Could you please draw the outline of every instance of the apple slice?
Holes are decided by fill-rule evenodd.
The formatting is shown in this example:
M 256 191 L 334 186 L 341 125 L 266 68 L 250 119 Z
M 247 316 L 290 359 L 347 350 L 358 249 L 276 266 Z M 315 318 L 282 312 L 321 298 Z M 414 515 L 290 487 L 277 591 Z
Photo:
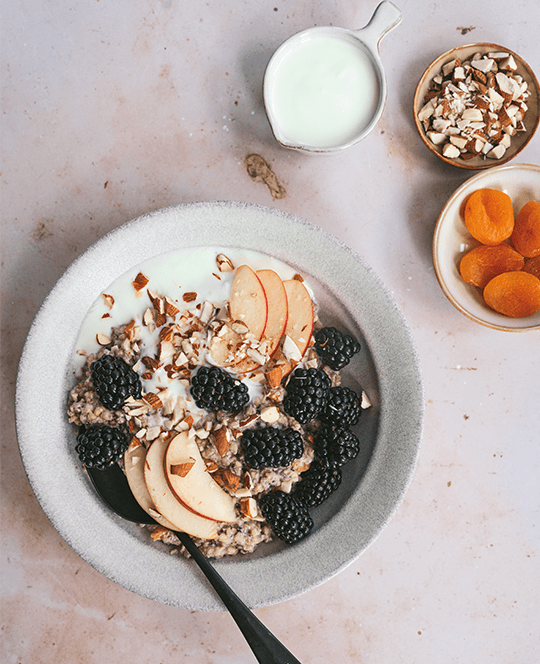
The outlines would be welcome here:
M 278 347 L 287 325 L 288 315 L 288 305 L 287 294 L 283 282 L 279 276 L 275 271 L 268 269 L 260 270 L 256 273 L 262 284 L 267 298 L 268 308 L 267 320 L 261 340 L 268 342 L 267 355 L 272 356 Z
M 312 335 L 314 321 L 313 306 L 309 292 L 301 281 L 294 279 L 283 281 L 287 296 L 288 304 L 288 318 L 283 340 L 286 341 L 285 337 L 287 337 L 295 344 L 299 351 L 301 360 L 307 349 Z M 294 358 L 297 362 L 299 358 Z
M 223 330 L 212 338 L 209 347 L 209 361 L 220 367 L 231 367 L 245 360 L 248 365 L 253 361 L 245 355 L 246 345 L 245 334 L 234 329 L 238 325 L 244 328 L 244 332 L 249 332 L 256 340 L 260 340 L 267 323 L 268 313 L 268 304 L 264 287 L 254 271 L 247 264 L 238 267 L 232 283 L 229 305 L 231 320 L 227 322 Z
M 147 489 L 151 499 L 159 512 L 174 525 L 176 530 L 186 532 L 192 536 L 207 539 L 215 539 L 217 535 L 218 525 L 216 521 L 204 518 L 185 507 L 176 497 L 170 488 L 165 472 L 164 463 L 165 454 L 170 442 L 160 437 L 153 442 L 147 452 L 144 467 L 144 477 Z
M 217 484 L 208 471 L 202 458 L 196 440 L 186 431 L 179 434 L 172 439 L 166 451 L 164 461 L 167 480 L 173 493 L 181 503 L 194 512 L 208 519 L 220 522 L 236 522 L 235 500 Z M 190 464 L 189 471 L 185 473 L 186 464 Z
M 257 277 L 259 278 L 265 291 L 268 308 L 267 322 L 261 338 L 261 342 L 266 342 L 266 355 L 271 358 L 278 348 L 286 327 L 288 316 L 288 310 L 287 295 L 282 280 L 276 272 L 270 269 L 263 269 L 256 272 Z M 246 373 L 255 370 L 261 366 L 257 361 L 247 357 L 230 368 L 237 373 Z
M 145 480 L 144 472 L 147 450 L 144 445 L 140 444 L 134 445 L 130 444 L 124 455 L 124 467 L 129 486 L 136 500 L 145 512 L 151 515 L 160 525 L 173 530 L 179 530 L 176 526 L 172 524 L 159 513 L 148 491 Z
M 230 305 L 231 319 L 243 322 L 256 339 L 260 339 L 265 328 L 268 314 L 268 306 L 264 288 L 260 280 L 254 271 L 247 265 L 238 266 L 231 288 Z

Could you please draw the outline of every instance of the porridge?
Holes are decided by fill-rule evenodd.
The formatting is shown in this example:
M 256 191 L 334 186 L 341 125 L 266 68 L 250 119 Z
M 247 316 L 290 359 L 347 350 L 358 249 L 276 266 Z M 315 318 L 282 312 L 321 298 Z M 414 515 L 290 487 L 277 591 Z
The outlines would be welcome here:
M 252 552 L 258 545 L 276 537 L 291 544 L 305 537 L 314 525 L 309 512 L 340 487 L 342 466 L 359 454 L 359 440 L 350 428 L 356 424 L 369 399 L 342 385 L 339 371 L 360 351 L 360 346 L 351 336 L 321 323 L 309 284 L 287 264 L 255 251 L 204 247 L 174 252 L 146 262 L 114 282 L 92 307 L 77 340 L 76 382 L 68 397 L 68 420 L 78 427 L 76 449 L 82 464 L 99 468 L 119 462 L 137 501 L 158 523 L 149 527 L 152 538 L 182 549 L 173 531 L 187 531 L 206 556 L 217 557 Z

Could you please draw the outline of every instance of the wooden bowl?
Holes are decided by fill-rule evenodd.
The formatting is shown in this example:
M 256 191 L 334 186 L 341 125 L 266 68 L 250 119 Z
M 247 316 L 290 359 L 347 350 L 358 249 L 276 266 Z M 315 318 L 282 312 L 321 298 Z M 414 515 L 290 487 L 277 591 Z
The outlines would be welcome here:
M 540 89 L 538 81 L 532 69 L 519 55 L 507 48 L 493 43 L 475 43 L 455 48 L 441 55 L 431 63 L 425 71 L 418 84 L 414 95 L 413 106 L 415 123 L 421 138 L 430 151 L 447 163 L 457 167 L 472 170 L 486 169 L 507 163 L 523 150 L 532 138 L 538 126 L 540 120 L 539 103 Z M 460 156 L 453 158 L 442 155 L 442 145 L 436 145 L 428 138 L 423 123 L 417 116 L 424 105 L 425 96 L 434 77 L 441 72 L 442 66 L 458 58 L 464 63 L 476 53 L 483 55 L 495 52 L 505 52 L 513 57 L 517 65 L 515 73 L 520 75 L 527 84 L 530 95 L 526 102 L 528 108 L 522 120 L 526 130 L 517 133 L 511 139 L 511 144 L 501 158 L 497 159 L 492 157 L 480 155 L 467 159 Z

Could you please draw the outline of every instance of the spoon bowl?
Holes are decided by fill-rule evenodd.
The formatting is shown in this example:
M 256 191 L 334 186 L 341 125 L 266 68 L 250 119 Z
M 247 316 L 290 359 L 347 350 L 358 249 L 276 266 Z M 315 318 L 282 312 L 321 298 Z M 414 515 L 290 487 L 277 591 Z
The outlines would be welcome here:
M 178 531 L 173 531 L 211 584 L 229 611 L 253 652 L 258 662 L 262 664 L 301 664 L 256 617 L 228 585 L 197 547 L 189 535 Z M 92 468 L 86 469 L 94 488 L 102 500 L 119 516 L 129 521 L 142 524 L 159 524 L 142 509 L 133 496 L 124 472 L 116 463 L 103 470 Z

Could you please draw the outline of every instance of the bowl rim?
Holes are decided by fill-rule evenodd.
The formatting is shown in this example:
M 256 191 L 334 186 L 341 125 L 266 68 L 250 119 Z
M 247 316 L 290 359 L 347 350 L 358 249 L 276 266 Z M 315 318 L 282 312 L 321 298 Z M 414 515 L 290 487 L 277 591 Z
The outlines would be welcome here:
M 455 297 L 451 292 L 442 276 L 437 250 L 440 233 L 444 218 L 448 210 L 455 201 L 462 195 L 464 190 L 466 189 L 477 180 L 481 179 L 485 176 L 485 172 L 480 172 L 470 177 L 455 190 L 445 204 L 437 219 L 433 235 L 432 244 L 432 257 L 435 275 L 442 291 L 449 301 L 459 312 L 472 321 L 485 327 L 499 331 L 519 333 L 535 331 L 540 331 L 540 323 L 524 327 L 513 327 L 506 325 L 498 325 L 484 320 L 476 316 L 466 309 Z M 525 163 L 518 164 L 508 164 L 495 167 L 496 171 L 512 170 L 516 170 L 520 168 L 530 168 L 536 171 L 540 174 L 540 165 Z
M 413 100 L 413 114 L 415 125 L 422 141 L 428 149 L 440 159 L 453 166 L 467 170 L 481 171 L 504 165 L 515 158 L 530 142 L 534 136 L 540 124 L 540 107 L 537 111 L 535 121 L 528 132 L 528 136 L 521 146 L 509 154 L 505 154 L 502 158 L 491 163 L 486 159 L 484 164 L 474 164 L 461 160 L 453 159 L 443 156 L 427 138 L 422 124 L 418 117 L 420 91 L 433 69 L 443 61 L 460 51 L 475 48 L 488 50 L 498 50 L 506 52 L 513 56 L 527 71 L 533 82 L 539 104 L 540 104 L 540 84 L 532 68 L 525 59 L 513 50 L 499 44 L 491 42 L 473 42 L 452 48 L 440 55 L 431 62 L 424 71 L 415 89 Z

